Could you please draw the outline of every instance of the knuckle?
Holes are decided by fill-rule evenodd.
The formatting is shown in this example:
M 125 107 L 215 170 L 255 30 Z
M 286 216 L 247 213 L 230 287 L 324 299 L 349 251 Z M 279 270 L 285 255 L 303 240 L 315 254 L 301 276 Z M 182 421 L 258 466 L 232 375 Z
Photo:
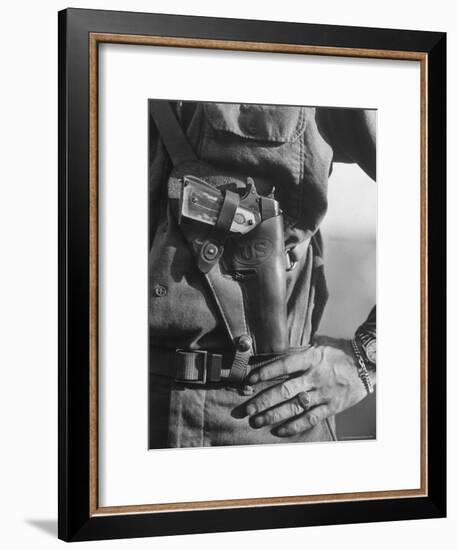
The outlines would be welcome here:
M 319 420 L 318 416 L 314 413 L 308 413 L 306 417 L 308 422 L 311 427 L 315 426 L 318 424 Z
M 263 410 L 269 408 L 271 405 L 271 395 L 267 393 L 263 394 L 257 398 L 256 405 L 258 410 Z
M 290 430 L 291 434 L 296 434 L 303 430 L 303 428 L 300 422 L 296 421 L 290 425 Z
M 257 411 L 258 411 L 262 410 L 266 408 L 266 401 L 265 397 L 260 397 L 256 399 L 255 404 Z
M 317 391 L 317 392 L 319 395 L 321 401 L 324 402 L 328 402 L 332 396 L 332 392 L 325 386 L 321 386 Z
M 274 410 L 275 411 L 271 411 L 265 415 L 267 420 L 269 424 L 273 424 L 279 422 L 280 420 L 280 416 L 279 412 Z
M 286 367 L 283 359 L 279 359 L 263 367 L 259 372 L 260 378 L 263 382 L 274 378 L 280 376 L 286 372 Z
M 309 367 L 312 368 L 320 362 L 320 351 L 319 347 L 312 346 L 308 351 L 308 359 Z
M 295 394 L 295 390 L 293 384 L 289 381 L 285 381 L 281 386 L 281 390 L 280 388 L 282 398 L 283 398 L 287 400 L 292 398 Z
M 312 368 L 309 375 L 312 383 L 317 386 L 321 386 L 321 382 L 322 374 L 321 370 L 316 368 Z
M 271 370 L 268 366 L 261 369 L 260 369 L 259 373 L 259 377 L 261 381 L 264 381 L 269 380 L 269 379 L 271 375 Z
M 281 375 L 281 366 L 279 362 L 275 362 L 271 364 L 270 364 L 265 367 L 264 368 L 264 372 L 266 376 L 266 380 L 274 379 L 279 376 Z

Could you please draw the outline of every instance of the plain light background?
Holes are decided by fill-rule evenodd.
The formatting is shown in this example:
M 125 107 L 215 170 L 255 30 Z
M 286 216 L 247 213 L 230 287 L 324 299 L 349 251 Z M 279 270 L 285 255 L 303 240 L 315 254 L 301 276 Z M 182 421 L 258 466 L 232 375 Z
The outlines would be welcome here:
M 64 543 L 56 540 L 57 398 L 57 131 L 57 10 L 67 6 L 63 3 L 50 1 L 40 5 L 27 1 L 3 9 L 1 99 L 0 103 L 1 173 L 0 227 L 2 260 L 0 275 L 0 361 L 2 376 L 0 387 L 0 414 L 2 429 L 2 452 L 0 456 L 0 544 L 6 548 L 53 548 Z M 456 463 L 458 447 L 456 426 L 457 404 L 453 397 L 458 378 L 450 351 L 449 387 L 449 519 L 439 520 L 309 528 L 258 532 L 201 535 L 145 540 L 87 543 L 84 547 L 146 548 L 155 543 L 155 548 L 232 548 L 237 545 L 276 548 L 280 546 L 333 548 L 342 546 L 357 549 L 411 546 L 422 549 L 440 544 L 444 549 L 456 546 L 458 511 Z M 378 4 L 350 0 L 344 3 L 326 1 L 304 4 L 286 0 L 271 5 L 233 0 L 228 4 L 196 0 L 192 3 L 176 0 L 149 2 L 100 1 L 95 4 L 74 2 L 72 6 L 99 8 L 350 25 L 449 31 L 449 98 L 457 97 L 457 36 L 453 3 L 444 1 L 407 3 L 391 0 Z M 457 280 L 456 238 L 458 225 L 455 214 L 457 169 L 450 153 L 449 174 L 449 281 Z M 458 146 L 456 127 L 449 123 L 449 150 L 452 154 Z M 455 316 L 450 315 L 449 336 L 451 343 L 458 327 Z M 456 105 L 449 100 L 449 120 L 456 121 Z M 456 304 L 457 291 L 449 285 L 449 304 Z

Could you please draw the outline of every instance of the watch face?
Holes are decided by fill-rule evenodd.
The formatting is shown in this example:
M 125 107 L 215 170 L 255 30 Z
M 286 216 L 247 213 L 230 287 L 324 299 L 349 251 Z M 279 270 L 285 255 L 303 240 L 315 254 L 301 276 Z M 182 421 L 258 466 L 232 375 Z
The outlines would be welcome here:
M 372 340 L 372 341 L 368 343 L 365 347 L 365 351 L 367 358 L 370 362 L 375 364 L 376 362 L 376 340 Z

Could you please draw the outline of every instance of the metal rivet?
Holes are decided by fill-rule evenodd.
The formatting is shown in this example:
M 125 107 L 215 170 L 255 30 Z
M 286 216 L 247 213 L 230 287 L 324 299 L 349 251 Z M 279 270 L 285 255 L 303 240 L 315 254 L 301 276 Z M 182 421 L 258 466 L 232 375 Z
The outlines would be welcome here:
M 202 251 L 202 255 L 206 260 L 210 261 L 214 260 L 217 256 L 219 252 L 219 248 L 214 244 L 212 243 L 207 243 L 204 247 Z
M 242 352 L 246 352 L 250 350 L 252 346 L 252 340 L 250 336 L 248 335 L 242 335 L 238 340 L 237 345 L 237 349 Z
M 167 288 L 162 285 L 156 285 L 153 290 L 154 295 L 158 297 L 162 297 L 166 295 L 167 293 Z

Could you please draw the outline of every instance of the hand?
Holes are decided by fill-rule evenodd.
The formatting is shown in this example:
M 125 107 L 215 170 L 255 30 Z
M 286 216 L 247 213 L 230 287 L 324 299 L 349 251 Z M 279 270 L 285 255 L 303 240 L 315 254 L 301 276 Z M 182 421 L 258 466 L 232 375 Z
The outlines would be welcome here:
M 308 430 L 329 416 L 334 415 L 354 405 L 363 399 L 368 394 L 359 376 L 349 340 L 342 340 L 325 337 L 317 337 L 313 346 L 302 352 L 284 357 L 267 365 L 260 367 L 252 372 L 247 380 L 250 385 L 287 375 L 291 375 L 287 379 L 259 393 L 246 404 L 245 412 L 250 418 L 251 425 L 256 428 L 267 425 L 275 425 L 273 433 L 280 437 L 286 437 Z

